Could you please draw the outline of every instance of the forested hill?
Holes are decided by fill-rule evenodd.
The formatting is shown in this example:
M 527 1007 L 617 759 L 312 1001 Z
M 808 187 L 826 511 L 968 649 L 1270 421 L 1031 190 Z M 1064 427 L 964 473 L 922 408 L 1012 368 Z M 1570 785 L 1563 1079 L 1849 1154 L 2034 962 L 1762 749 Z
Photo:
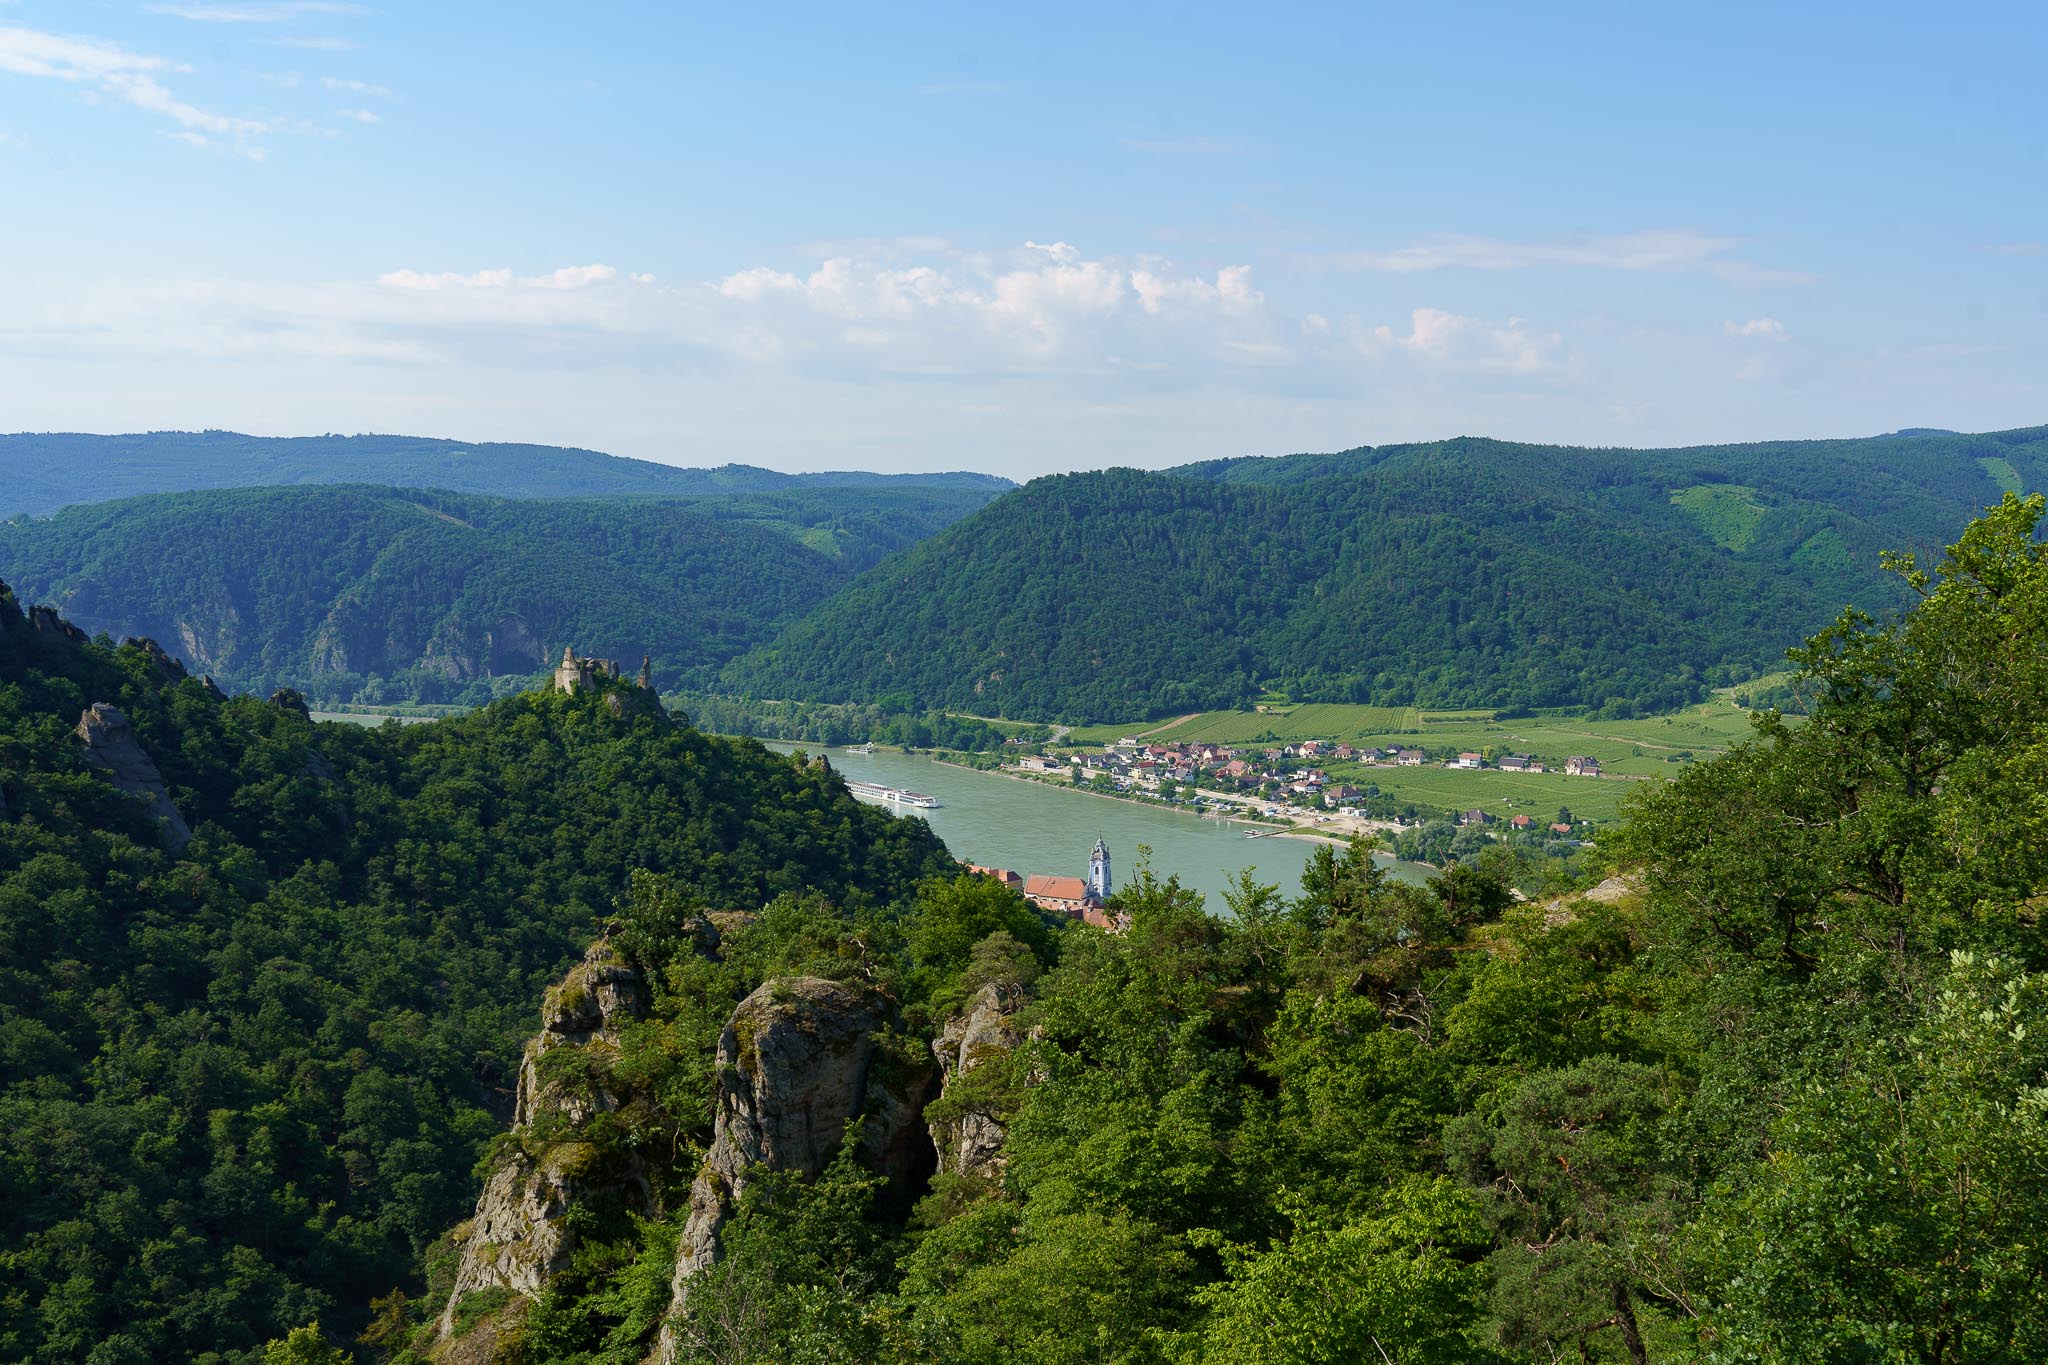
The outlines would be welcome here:
M 1902 602 L 1902 589 L 1879 571 L 1882 550 L 1940 546 L 2003 491 L 2048 488 L 2048 427 L 1979 436 L 1941 434 L 1656 451 L 1549 447 L 1474 440 L 1198 465 L 1161 473 L 1119 470 L 1042 479 L 874 569 L 722 676 L 734 692 L 824 700 L 901 700 L 1023 718 L 1108 720 L 1248 702 L 1270 687 L 1303 699 L 1448 706 L 1581 705 L 1652 709 L 1695 699 L 1706 686 L 1777 666 L 1786 641 L 1827 622 L 1846 601 L 1879 610 Z
M 41 514 L 69 505 L 160 492 L 275 485 L 357 483 L 438 488 L 511 497 L 563 497 L 632 494 L 702 495 L 851 487 L 939 488 L 980 492 L 985 499 L 1014 486 L 1006 480 L 973 472 L 887 476 L 860 472 L 788 474 L 742 465 L 688 469 L 579 449 L 525 444 L 481 443 L 392 435 L 322 436 L 267 438 L 222 431 L 169 432 L 114 435 L 55 433 L 0 434 L 0 517 Z
M 530 677 L 570 644 L 583 653 L 637 662 L 651 653 L 659 680 L 670 687 L 760 642 L 859 572 L 985 503 L 986 489 L 878 485 L 687 498 L 509 499 L 355 486 L 223 490 L 151 496 L 68 508 L 50 518 L 0 524 L 0 573 L 33 600 L 53 602 L 87 631 L 154 637 L 193 668 L 234 689 L 293 685 L 326 700 L 488 699 L 495 679 Z
M 259 1362 L 265 1341 L 316 1318 L 346 1339 L 366 1319 L 369 1301 L 402 1286 L 417 1295 L 417 1254 L 474 1201 L 472 1168 L 505 1121 L 536 999 L 598 929 L 639 868 L 676 878 L 700 907 L 755 911 L 774 898 L 815 893 L 850 912 L 890 902 L 951 862 L 925 825 L 855 803 L 836 779 L 745 741 L 711 738 L 664 717 L 635 690 L 523 694 L 449 722 L 377 729 L 312 722 L 289 700 L 222 699 L 136 647 L 98 647 L 39 612 L 33 622 L 0 584 L 0 1360 Z M 153 779 L 192 833 L 182 847 L 119 785 Z M 125 724 L 100 712 L 94 748 L 72 733 L 90 703 L 114 705 Z

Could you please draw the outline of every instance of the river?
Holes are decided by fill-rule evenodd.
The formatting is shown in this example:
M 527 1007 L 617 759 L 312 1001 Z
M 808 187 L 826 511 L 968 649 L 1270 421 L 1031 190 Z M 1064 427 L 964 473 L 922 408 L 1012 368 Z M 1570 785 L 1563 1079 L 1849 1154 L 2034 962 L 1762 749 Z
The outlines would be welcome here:
M 1237 870 L 1250 867 L 1259 880 L 1277 884 L 1290 896 L 1298 891 L 1300 875 L 1317 843 L 1294 837 L 1245 838 L 1249 830 L 1269 828 L 1057 788 L 1051 785 L 943 764 L 925 756 L 886 750 L 867 755 L 829 748 L 826 755 L 840 775 L 933 795 L 939 807 L 905 812 L 925 818 L 955 856 L 965 861 L 1028 873 L 1086 876 L 1093 843 L 1100 836 L 1109 846 L 1115 885 L 1128 881 L 1141 845 L 1149 847 L 1155 875 L 1173 874 L 1204 895 L 1211 911 L 1224 911 L 1222 892 Z M 1398 879 L 1421 882 L 1435 870 L 1380 855 L 1375 859 Z M 770 742 L 775 749 L 817 751 L 818 746 Z

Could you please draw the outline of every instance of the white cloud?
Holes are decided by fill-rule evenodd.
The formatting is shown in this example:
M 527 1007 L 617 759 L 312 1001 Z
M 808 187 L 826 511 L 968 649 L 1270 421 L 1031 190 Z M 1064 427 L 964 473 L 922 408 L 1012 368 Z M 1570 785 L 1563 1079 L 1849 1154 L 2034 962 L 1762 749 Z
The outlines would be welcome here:
M 169 118 L 186 128 L 222 135 L 247 136 L 269 131 L 271 125 L 264 122 L 222 115 L 198 108 L 179 99 L 148 74 L 129 72 L 118 72 L 105 77 L 105 85 L 135 106 Z
M 541 275 L 518 277 L 508 268 L 488 269 L 465 275 L 458 272 L 428 273 L 405 268 L 378 276 L 379 284 L 410 290 L 466 289 L 502 289 L 515 286 L 532 289 L 573 290 L 615 279 L 620 272 L 608 265 L 594 264 L 585 266 L 563 267 Z M 636 283 L 654 283 L 653 275 L 633 275 Z
M 1780 342 L 1787 340 L 1789 335 L 1783 323 L 1773 317 L 1761 317 L 1747 320 L 1739 323 L 1731 320 L 1724 323 L 1724 332 L 1733 337 L 1763 339 Z
M 365 12 L 362 6 L 333 0 L 279 0 L 275 3 L 229 4 L 184 4 L 162 3 L 144 6 L 147 12 L 182 18 L 195 22 L 229 24 L 260 24 L 279 23 L 312 16 L 344 16 L 359 15 Z
M 267 38 L 256 40 L 264 45 L 305 50 L 338 52 L 356 50 L 358 46 L 354 41 L 334 36 L 314 36 L 310 37 L 283 37 Z
M 522 278 L 519 283 L 528 287 L 554 289 L 578 289 L 617 278 L 619 272 L 609 265 L 593 264 L 585 266 L 562 267 L 546 275 Z
M 101 81 L 117 73 L 166 70 L 170 65 L 167 59 L 131 52 L 116 45 L 95 39 L 62 36 L 23 28 L 0 27 L 0 71 L 71 81 Z
M 1263 306 L 1264 296 L 1250 285 L 1250 267 L 1241 265 L 1221 268 L 1213 282 L 1199 278 L 1163 276 L 1142 268 L 1131 271 L 1131 285 L 1146 312 L 1153 314 L 1171 311 L 1177 307 L 1208 308 L 1249 311 Z
M 372 110 L 361 108 L 337 108 L 333 111 L 337 117 L 368 125 L 381 124 L 382 117 Z
M 2031 240 L 2019 240 L 1990 245 L 1987 249 L 1994 254 L 2025 257 L 2048 254 L 2048 243 Z
M 1684 229 L 1658 229 L 1625 234 L 1583 236 L 1556 243 L 1519 243 L 1475 236 L 1451 236 L 1392 251 L 1355 251 L 1336 254 L 1331 261 L 1341 267 L 1399 275 L 1453 269 L 1504 271 L 1546 268 L 1572 268 L 1705 274 L 1732 284 L 1753 285 L 1807 282 L 1810 275 L 1762 266 L 1729 255 L 1743 244 L 1739 239 Z
M 386 87 L 356 80 L 325 77 L 321 82 L 324 88 L 333 92 L 353 93 L 371 97 L 388 99 L 393 98 L 393 92 Z
M 1564 342 L 1560 333 L 1535 330 L 1520 317 L 1496 323 L 1423 306 L 1412 311 L 1406 336 L 1383 324 L 1357 340 L 1366 354 L 1406 354 L 1445 369 L 1532 375 L 1556 366 Z
M 722 298 L 753 305 L 779 304 L 837 320 L 900 326 L 899 340 L 907 342 L 948 334 L 1021 340 L 1036 353 L 1088 331 L 1103 335 L 1155 317 L 1254 320 L 1265 300 L 1251 285 L 1249 266 L 1228 266 L 1209 277 L 1177 273 L 1168 263 L 1089 259 L 1072 243 L 1026 241 L 1020 252 L 991 254 L 946 252 L 935 262 L 905 265 L 853 256 L 831 256 L 805 275 L 763 266 L 735 272 L 716 284 Z M 861 345 L 874 346 L 877 337 L 863 332 Z
M 497 288 L 509 285 L 513 282 L 513 272 L 508 269 L 489 269 L 466 275 L 454 272 L 423 273 L 409 269 L 401 269 L 378 276 L 378 284 L 406 289 L 425 290 L 455 288 Z
M 273 129 L 270 123 L 216 113 L 181 100 L 152 74 L 173 69 L 168 59 L 134 52 L 98 39 L 62 36 L 24 28 L 0 27 L 0 71 L 87 85 L 89 94 L 109 96 L 172 121 L 187 131 L 232 138 L 246 155 L 261 156 L 248 140 Z M 206 145 L 205 139 L 180 138 L 189 145 Z

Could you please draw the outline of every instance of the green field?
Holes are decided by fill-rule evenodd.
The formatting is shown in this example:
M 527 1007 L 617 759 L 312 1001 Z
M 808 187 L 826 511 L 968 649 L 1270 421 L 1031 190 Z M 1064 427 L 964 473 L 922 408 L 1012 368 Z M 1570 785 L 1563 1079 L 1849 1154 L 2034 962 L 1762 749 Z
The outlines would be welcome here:
M 1066 743 L 1093 746 L 1142 735 L 1155 742 L 1210 742 L 1243 745 L 1314 738 L 1371 747 L 1452 747 L 1496 756 L 1503 752 L 1530 753 L 1554 768 L 1573 755 L 1593 756 L 1614 778 L 1569 778 L 1560 773 L 1522 774 L 1493 771 L 1328 764 L 1333 777 L 1361 786 L 1374 785 L 1397 798 L 1449 809 L 1482 808 L 1493 814 L 1531 813 L 1548 817 L 1562 804 L 1586 819 L 1612 820 L 1633 783 L 1618 778 L 1663 778 L 1676 774 L 1687 761 L 1710 757 L 1750 733 L 1752 712 L 1734 705 L 1730 689 L 1672 715 L 1629 720 L 1592 720 L 1580 717 L 1542 716 L 1502 720 L 1487 711 L 1425 712 L 1418 709 L 1337 704 L 1276 706 L 1260 712 L 1220 711 L 1075 729 Z
M 1739 552 L 1752 546 L 1768 510 L 1756 500 L 1756 490 L 1745 486 L 1726 484 L 1706 484 L 1675 491 L 1669 501 L 1688 514 L 1716 545 Z
M 1356 743 L 1368 736 L 1411 734 L 1422 730 L 1424 713 L 1414 708 L 1318 703 L 1277 705 L 1258 712 L 1210 711 L 1179 719 L 1169 717 L 1148 721 L 1075 728 L 1070 741 L 1079 744 L 1106 744 L 1126 736 L 1144 735 L 1153 742 L 1198 742 L 1242 744 L 1264 741 L 1284 742 L 1314 738 Z
M 1618 817 L 1624 797 L 1648 784 L 1613 778 L 1568 777 L 1561 774 L 1525 774 L 1423 767 L 1362 767 L 1350 764 L 1333 764 L 1329 770 L 1333 778 L 1366 788 L 1377 786 L 1384 795 L 1454 812 L 1478 808 L 1501 820 L 1525 813 L 1548 825 L 1560 807 L 1568 807 L 1575 818 L 1606 822 Z

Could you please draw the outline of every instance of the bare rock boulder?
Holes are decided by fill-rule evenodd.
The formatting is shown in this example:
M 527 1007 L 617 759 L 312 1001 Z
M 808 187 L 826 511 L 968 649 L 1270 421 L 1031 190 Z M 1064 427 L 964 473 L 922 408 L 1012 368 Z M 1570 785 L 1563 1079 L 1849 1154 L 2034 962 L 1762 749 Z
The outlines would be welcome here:
M 877 990 L 815 977 L 775 978 L 738 1005 L 717 1046 L 718 1083 L 714 1141 L 691 1189 L 689 1221 L 682 1237 L 672 1286 L 675 1305 L 684 1304 L 690 1278 L 718 1259 L 720 1234 L 757 1168 L 817 1176 L 836 1154 L 849 1121 L 861 1117 L 860 1157 L 873 1171 L 909 1183 L 930 1168 L 931 1151 L 921 1115 L 934 1073 L 928 1061 L 895 1046 L 887 1031 L 895 1018 L 895 1002 Z M 662 1329 L 654 1358 L 673 1362 L 678 1352 L 677 1319 L 672 1316 Z
M 1007 1055 L 1024 1040 L 1015 1023 L 1016 993 L 990 983 L 972 998 L 964 1012 L 948 1019 L 931 1046 L 945 1079 L 940 1100 L 930 1113 L 929 1132 L 937 1154 L 937 1168 L 942 1174 L 999 1178 L 1005 1163 L 1004 1145 L 1007 1134 L 992 1105 L 970 1095 L 965 1078 L 984 1062 Z
M 574 1209 L 619 1204 L 645 1214 L 654 1213 L 651 1185 L 638 1157 L 582 1138 L 579 1131 L 594 1116 L 619 1109 L 629 1098 L 608 1084 L 608 1062 L 616 1056 L 621 1027 L 646 1015 L 649 994 L 642 975 L 603 937 L 544 999 L 541 1033 L 526 1047 L 517 1090 L 513 1146 L 486 1184 L 472 1219 L 455 1230 L 462 1252 L 455 1282 L 440 1319 L 437 1359 L 459 1359 L 463 1348 L 455 1339 L 459 1304 L 477 1291 L 501 1287 L 520 1297 L 508 1310 L 517 1314 L 571 1259 L 576 1245 L 568 1214 Z M 564 1048 L 579 1050 L 550 1064 L 549 1056 Z
M 191 829 L 170 799 L 158 768 L 136 738 L 132 724 L 122 711 L 107 703 L 94 703 L 83 712 L 75 732 L 84 746 L 84 758 L 88 765 L 105 773 L 118 790 L 147 800 L 162 832 L 165 845 L 174 853 L 181 852 L 191 839 Z

